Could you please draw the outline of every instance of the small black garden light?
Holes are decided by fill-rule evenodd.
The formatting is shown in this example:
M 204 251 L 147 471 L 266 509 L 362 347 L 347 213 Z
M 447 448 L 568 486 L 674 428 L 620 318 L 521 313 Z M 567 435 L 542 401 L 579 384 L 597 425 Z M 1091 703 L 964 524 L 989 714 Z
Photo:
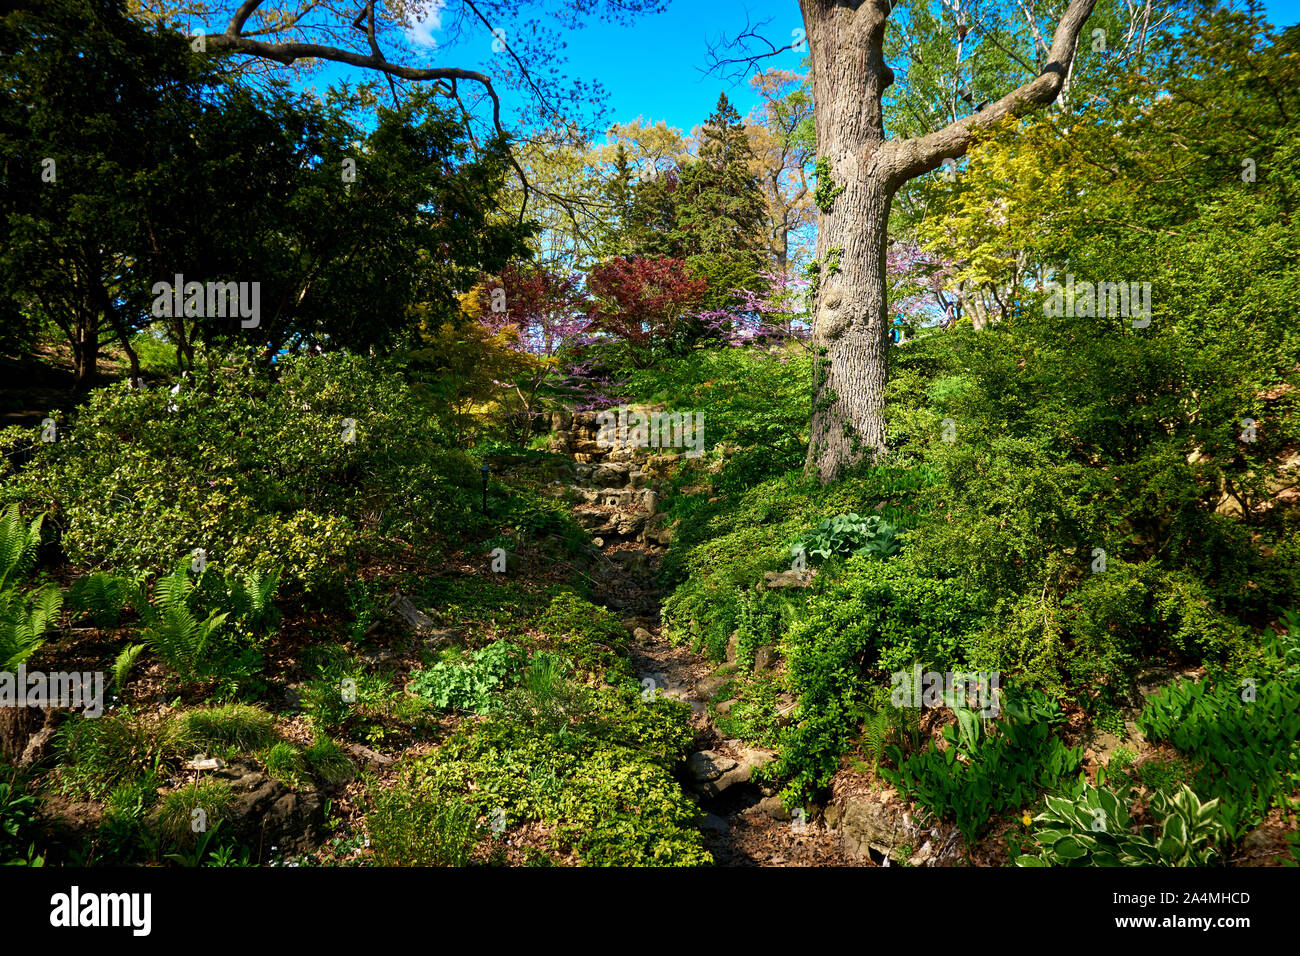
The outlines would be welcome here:
M 488 478 L 491 470 L 489 466 L 485 464 L 480 467 L 480 471 L 482 479 L 482 513 L 486 515 L 487 511 Z

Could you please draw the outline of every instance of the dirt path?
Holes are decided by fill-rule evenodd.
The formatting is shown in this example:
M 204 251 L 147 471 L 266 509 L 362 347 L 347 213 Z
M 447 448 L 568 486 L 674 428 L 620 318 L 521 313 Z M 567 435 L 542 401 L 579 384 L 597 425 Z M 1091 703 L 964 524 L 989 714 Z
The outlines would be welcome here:
M 700 682 L 714 673 L 717 665 L 668 640 L 660 614 L 661 593 L 657 583 L 658 562 L 666 549 L 640 541 L 603 539 L 601 550 L 606 560 L 594 578 L 596 599 L 619 615 L 633 636 L 628 653 L 643 687 L 670 698 L 683 701 L 691 707 L 690 723 L 695 732 L 694 751 L 679 773 L 685 789 L 696 796 L 705 815 L 702 831 L 717 864 L 727 866 L 826 866 L 849 865 L 837 837 L 817 822 L 794 819 L 782 806 L 775 787 L 748 779 L 749 771 L 774 756 L 768 751 L 757 750 L 736 739 L 724 739 L 708 715 L 708 697 L 697 689 Z M 610 524 L 615 523 L 615 507 L 609 506 Z M 603 506 L 587 506 L 589 515 Z

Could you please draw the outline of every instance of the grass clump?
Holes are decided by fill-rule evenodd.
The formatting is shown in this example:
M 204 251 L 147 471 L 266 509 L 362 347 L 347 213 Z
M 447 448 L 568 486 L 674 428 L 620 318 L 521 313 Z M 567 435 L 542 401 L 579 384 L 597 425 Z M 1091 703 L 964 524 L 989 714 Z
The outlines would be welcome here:
M 356 774 L 356 768 L 344 749 L 338 742 L 326 737 L 319 737 L 314 744 L 303 752 L 303 757 L 310 771 L 319 782 L 325 784 L 336 784 L 350 779 Z
M 273 719 L 269 713 L 255 706 L 235 703 L 222 706 L 191 710 L 171 719 L 169 723 L 176 738 L 190 748 L 209 754 L 226 757 L 257 751 L 271 746 L 275 739 Z
M 467 865 L 478 842 L 477 816 L 473 808 L 459 798 L 401 785 L 372 793 L 372 808 L 366 819 L 373 859 L 379 866 L 431 866 L 462 867 Z
M 295 787 L 301 784 L 307 776 L 307 765 L 302 751 L 288 741 L 280 741 L 269 747 L 263 759 L 269 776 L 291 787 Z
M 150 771 L 156 772 L 176 756 L 177 742 L 172 727 L 127 710 L 116 714 L 93 719 L 77 716 L 65 722 L 56 733 L 54 747 L 59 765 L 55 772 L 58 790 L 69 796 L 103 799 L 118 786 Z
M 158 809 L 157 828 L 159 834 L 174 843 L 184 846 L 193 846 L 202 833 L 214 829 L 225 817 L 234 805 L 235 795 L 226 782 L 209 777 L 187 785 L 164 796 Z

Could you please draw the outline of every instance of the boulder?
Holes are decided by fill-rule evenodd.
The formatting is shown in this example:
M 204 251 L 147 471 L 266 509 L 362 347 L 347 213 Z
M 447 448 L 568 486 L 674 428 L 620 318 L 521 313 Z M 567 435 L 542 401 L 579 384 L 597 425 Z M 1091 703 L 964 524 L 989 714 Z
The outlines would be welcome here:
M 616 533 L 622 536 L 632 536 L 640 533 L 646 523 L 646 515 L 637 513 L 623 513 L 616 518 L 615 527 Z
M 701 699 L 711 699 L 718 693 L 721 688 L 734 679 L 735 675 L 735 665 L 724 664 L 713 674 L 705 677 L 696 682 L 695 689 Z
M 739 754 L 736 766 L 726 771 L 716 778 L 702 783 L 696 788 L 705 798 L 715 798 L 734 785 L 749 782 L 754 771 L 775 759 L 775 754 L 769 751 L 746 749 Z
M 629 573 L 645 573 L 649 567 L 649 557 L 645 552 L 625 550 L 612 552 L 608 555 L 611 561 L 622 570 Z
M 293 854 L 310 852 L 317 845 L 320 825 L 323 821 L 323 804 L 316 790 L 306 784 L 294 789 L 247 764 L 239 763 L 213 773 L 214 778 L 227 780 L 235 798 L 227 819 L 242 843 L 259 854 L 259 861 L 269 858 L 278 852 Z
M 409 597 L 399 595 L 393 598 L 388 605 L 388 612 L 400 618 L 417 634 L 423 637 L 437 630 L 436 623 L 420 609 L 415 606 Z
M 767 819 L 777 821 L 783 821 L 791 819 L 791 815 L 785 808 L 779 796 L 768 796 L 741 812 L 743 816 L 750 819 Z
M 837 821 L 845 853 L 852 859 L 863 860 L 868 859 L 872 850 L 887 857 L 896 848 L 911 839 L 910 828 L 902 818 L 901 812 L 893 811 L 870 794 L 853 794 L 844 798 Z
M 763 582 L 766 588 L 775 590 L 793 588 L 801 588 L 810 586 L 814 575 L 814 571 L 795 571 L 791 570 L 779 572 L 765 572 Z
M 686 760 L 686 768 L 692 779 L 699 783 L 715 780 L 728 771 L 738 766 L 738 761 L 730 756 L 711 750 L 707 750 L 691 754 Z
M 630 470 L 630 466 L 626 464 L 606 462 L 595 467 L 591 475 L 592 482 L 603 487 L 621 487 L 627 483 Z
M 49 751 L 57 725 L 59 711 L 51 708 L 17 706 L 13 707 L 0 707 L 0 754 L 9 762 L 18 767 L 28 767 L 42 760 Z

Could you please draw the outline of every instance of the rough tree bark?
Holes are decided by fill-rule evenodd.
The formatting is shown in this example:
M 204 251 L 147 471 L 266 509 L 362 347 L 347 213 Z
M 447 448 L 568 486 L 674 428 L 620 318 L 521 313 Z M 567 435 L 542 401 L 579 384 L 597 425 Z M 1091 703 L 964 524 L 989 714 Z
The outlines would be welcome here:
M 895 77 L 882 56 L 886 24 L 892 0 L 800 0 L 812 64 L 814 115 L 818 146 L 818 215 L 817 255 L 820 271 L 813 323 L 814 393 L 806 471 L 827 484 L 863 460 L 885 452 L 884 391 L 888 379 L 889 329 L 885 261 L 888 219 L 893 195 L 902 184 L 964 154 L 977 132 L 1007 117 L 1018 116 L 1055 100 L 1072 62 L 1078 38 L 1096 0 L 1072 0 L 1057 26 L 1048 61 L 1038 76 L 983 109 L 936 132 L 905 140 L 885 139 L 882 97 Z

